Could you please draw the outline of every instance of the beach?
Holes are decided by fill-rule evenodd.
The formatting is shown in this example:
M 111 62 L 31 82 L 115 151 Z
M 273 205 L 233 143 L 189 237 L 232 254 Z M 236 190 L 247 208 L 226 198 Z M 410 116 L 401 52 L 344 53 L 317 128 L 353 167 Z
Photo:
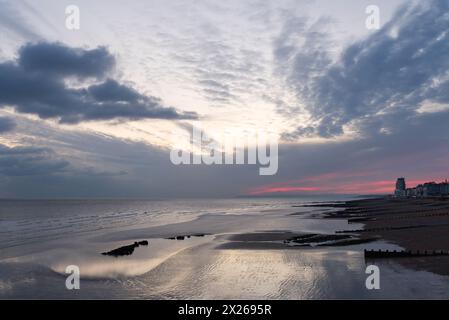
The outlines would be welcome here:
M 364 223 L 364 229 L 360 234 L 364 238 L 378 237 L 396 244 L 406 251 L 431 253 L 436 252 L 449 252 L 449 200 L 445 198 L 395 198 L 385 197 L 383 198 L 358 200 L 346 202 L 344 206 L 346 208 L 338 215 L 347 217 L 349 222 Z M 449 256 L 431 256 L 427 257 L 418 257 L 407 259 L 394 259 L 399 263 L 410 268 L 429 271 L 443 275 L 449 275 Z
M 2 234 L 3 246 L 0 258 L 0 297 L 7 299 L 25 298 L 30 299 L 307 299 L 449 298 L 449 278 L 430 270 L 389 259 L 378 262 L 381 270 L 381 290 L 367 290 L 365 286 L 367 262 L 364 257 L 364 249 L 380 249 L 401 250 L 405 244 L 381 233 L 365 234 L 350 231 L 373 227 L 364 221 L 355 222 L 350 219 L 360 219 L 360 207 L 375 207 L 378 200 L 354 200 L 331 198 L 307 199 L 266 199 L 197 200 L 173 202 L 131 201 L 124 202 L 40 203 L 41 213 L 34 211 L 34 215 L 42 224 L 33 227 L 33 220 L 22 206 L 20 219 L 2 213 Z M 80 268 L 81 290 L 67 290 L 65 286 L 67 265 L 76 265 Z M 36 204 L 22 203 L 31 208 L 39 208 Z M 78 208 L 78 216 L 73 215 L 74 208 Z M 106 225 L 111 219 L 116 224 Z

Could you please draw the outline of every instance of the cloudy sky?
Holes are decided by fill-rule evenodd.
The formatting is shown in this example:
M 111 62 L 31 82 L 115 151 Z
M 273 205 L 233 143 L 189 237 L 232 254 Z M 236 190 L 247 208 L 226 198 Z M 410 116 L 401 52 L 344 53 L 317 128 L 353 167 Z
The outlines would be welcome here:
M 155 198 L 178 197 L 224 197 L 248 195 L 333 193 L 362 194 L 391 192 L 396 178 L 404 175 L 410 185 L 429 180 L 441 180 L 448 177 L 449 79 L 449 2 L 445 0 L 412 1 L 398 0 L 283 0 L 279 1 L 151 0 L 116 1 L 0 0 L 0 197 L 144 197 Z M 214 140 L 220 141 L 223 132 L 237 139 L 249 132 L 262 130 L 279 139 L 279 169 L 275 176 L 260 176 L 258 165 L 172 165 L 169 155 L 173 140 L 188 146 L 190 129 L 199 126 Z M 71 30 L 66 27 L 67 5 L 77 5 L 80 13 L 80 30 Z M 366 27 L 368 5 L 379 7 L 380 29 Z

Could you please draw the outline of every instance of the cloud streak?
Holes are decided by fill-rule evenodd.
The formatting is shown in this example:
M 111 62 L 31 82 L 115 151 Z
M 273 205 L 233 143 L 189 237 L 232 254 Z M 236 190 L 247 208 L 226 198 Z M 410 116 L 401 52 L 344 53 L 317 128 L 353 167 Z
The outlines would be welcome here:
M 393 116 L 398 119 L 414 115 L 421 104 L 427 102 L 449 103 L 448 89 L 449 81 L 447 74 L 449 70 L 449 20 L 447 14 L 449 10 L 449 2 L 442 0 L 433 0 L 412 6 L 407 4 L 400 8 L 392 19 L 382 29 L 366 38 L 347 47 L 335 63 L 329 64 L 326 58 L 326 51 L 315 46 L 296 55 L 294 65 L 289 76 L 291 83 L 297 90 L 298 97 L 303 101 L 315 124 L 310 126 L 300 126 L 293 134 L 297 136 L 317 135 L 323 137 L 331 137 L 344 134 L 344 126 L 353 125 L 360 129 L 381 130 L 386 125 L 384 118 Z M 315 72 L 318 68 L 319 74 Z

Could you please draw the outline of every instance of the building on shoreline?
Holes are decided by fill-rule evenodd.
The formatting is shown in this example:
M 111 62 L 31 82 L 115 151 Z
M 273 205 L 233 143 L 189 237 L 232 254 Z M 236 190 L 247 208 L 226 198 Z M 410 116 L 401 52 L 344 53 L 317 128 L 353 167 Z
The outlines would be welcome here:
M 394 194 L 397 197 L 405 197 L 406 195 L 406 187 L 405 178 L 403 177 L 399 178 L 398 178 L 396 182 L 396 186 Z
M 410 188 L 406 188 L 405 178 L 398 178 L 396 184 L 394 195 L 396 197 L 406 197 L 410 198 L 411 197 L 415 198 L 430 197 L 449 197 L 449 182 L 446 180 L 440 183 L 433 182 L 427 182 L 423 184 L 420 184 L 415 187 Z

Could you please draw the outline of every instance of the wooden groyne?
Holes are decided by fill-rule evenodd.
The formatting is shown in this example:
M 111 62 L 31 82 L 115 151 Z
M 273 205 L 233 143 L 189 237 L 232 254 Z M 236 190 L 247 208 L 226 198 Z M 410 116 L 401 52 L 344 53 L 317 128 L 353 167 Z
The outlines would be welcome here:
M 416 225 L 404 226 L 392 227 L 372 228 L 362 229 L 342 230 L 337 230 L 335 233 L 339 234 L 344 233 L 354 233 L 373 232 L 390 231 L 401 230 L 410 229 L 423 228 L 427 227 L 429 228 L 434 227 L 449 226 L 449 223 L 444 223 L 446 224 L 426 224 Z
M 364 250 L 364 254 L 365 258 L 399 258 L 416 257 L 420 257 L 443 256 L 449 256 L 449 252 L 440 250 L 424 251 L 416 250 L 418 251 L 403 251 L 391 250 L 393 251 L 387 250 Z
M 373 216 L 375 215 L 363 215 L 365 216 L 360 215 L 359 217 L 351 218 L 348 219 L 348 223 L 355 223 L 367 221 L 388 221 L 403 220 L 421 218 L 432 217 L 436 217 L 449 216 L 449 212 L 448 211 L 444 211 L 442 212 L 428 213 L 424 213 L 402 216 L 404 215 L 385 218 L 379 217 L 379 215 Z

